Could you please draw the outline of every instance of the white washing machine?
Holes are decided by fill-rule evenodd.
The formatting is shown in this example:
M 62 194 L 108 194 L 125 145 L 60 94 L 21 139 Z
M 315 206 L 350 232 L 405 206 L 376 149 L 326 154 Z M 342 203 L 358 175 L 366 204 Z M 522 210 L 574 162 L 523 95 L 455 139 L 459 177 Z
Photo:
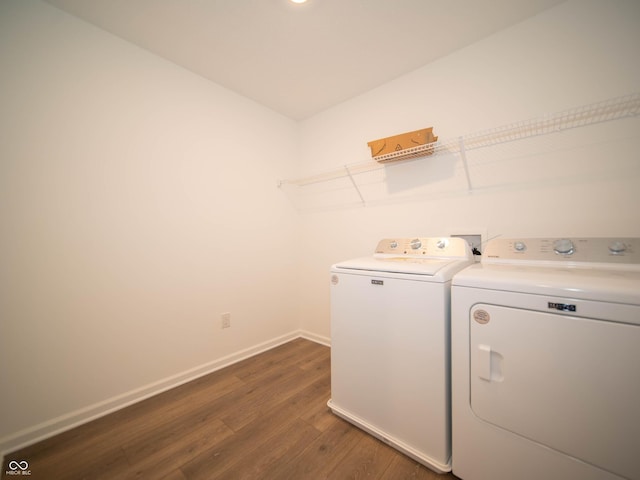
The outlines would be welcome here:
M 331 267 L 331 399 L 328 404 L 333 412 L 437 472 L 450 472 L 450 287 L 453 274 L 472 263 L 473 256 L 467 243 L 460 238 L 417 238 L 400 240 L 385 239 L 379 242 L 374 255 L 337 264 Z
M 455 276 L 452 289 L 452 363 L 453 473 L 465 480 L 639 480 L 640 473 L 640 239 L 581 238 L 577 239 L 495 239 L 486 246 L 481 264 L 473 265 Z

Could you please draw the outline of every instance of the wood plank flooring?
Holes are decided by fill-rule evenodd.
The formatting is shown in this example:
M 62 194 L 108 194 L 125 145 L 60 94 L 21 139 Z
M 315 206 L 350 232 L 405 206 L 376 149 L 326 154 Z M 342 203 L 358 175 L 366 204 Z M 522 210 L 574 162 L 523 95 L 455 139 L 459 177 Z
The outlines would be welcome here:
M 326 405 L 330 395 L 330 348 L 302 339 L 297 339 L 283 345 L 79 427 L 8 455 L 2 469 L 2 479 L 17 478 L 7 474 L 9 461 L 28 461 L 32 480 L 125 479 L 191 480 L 204 479 L 384 479 L 455 480 L 452 474 L 438 475 L 332 414 Z

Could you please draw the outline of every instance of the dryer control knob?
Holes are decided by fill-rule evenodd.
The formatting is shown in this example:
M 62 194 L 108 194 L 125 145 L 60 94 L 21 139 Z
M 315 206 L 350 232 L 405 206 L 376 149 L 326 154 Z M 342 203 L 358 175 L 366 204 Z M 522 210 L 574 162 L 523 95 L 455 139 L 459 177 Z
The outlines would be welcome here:
M 442 238 L 437 241 L 437 248 L 442 249 L 446 248 L 447 247 L 449 243 L 447 239 Z
M 413 250 L 415 250 L 419 249 L 422 245 L 421 240 L 416 238 L 416 239 L 411 240 L 410 245 Z
M 516 241 L 514 244 L 514 249 L 519 252 L 524 252 L 526 249 L 527 248 L 525 243 L 521 241 Z
M 614 241 L 609 244 L 608 248 L 610 252 L 611 253 L 615 255 L 617 254 L 621 254 L 625 252 L 627 247 L 626 246 L 623 242 L 618 241 Z
M 556 254 L 568 255 L 572 255 L 574 252 L 574 246 L 573 242 L 569 239 L 559 239 L 554 242 L 553 246 Z

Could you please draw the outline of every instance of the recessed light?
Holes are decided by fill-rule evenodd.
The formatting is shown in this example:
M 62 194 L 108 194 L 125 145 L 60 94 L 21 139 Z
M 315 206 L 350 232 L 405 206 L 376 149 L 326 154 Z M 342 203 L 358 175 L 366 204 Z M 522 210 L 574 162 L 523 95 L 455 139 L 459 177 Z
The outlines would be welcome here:
M 300 4 L 304 3 L 308 0 L 291 0 L 293 3 Z

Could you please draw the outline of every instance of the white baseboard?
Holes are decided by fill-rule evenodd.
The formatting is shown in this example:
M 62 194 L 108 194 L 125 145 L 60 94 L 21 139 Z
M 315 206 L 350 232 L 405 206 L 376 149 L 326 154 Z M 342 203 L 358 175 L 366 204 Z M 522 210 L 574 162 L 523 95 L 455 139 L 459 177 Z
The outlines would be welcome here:
M 299 331 L 299 337 L 330 347 L 331 345 L 331 338 L 323 336 L 304 330 Z
M 2 457 L 11 452 L 20 449 L 81 425 L 178 386 L 273 348 L 300 337 L 325 345 L 330 346 L 330 339 L 305 331 L 295 331 L 242 350 L 205 364 L 125 393 L 41 423 L 14 433 L 0 439 L 0 451 Z

